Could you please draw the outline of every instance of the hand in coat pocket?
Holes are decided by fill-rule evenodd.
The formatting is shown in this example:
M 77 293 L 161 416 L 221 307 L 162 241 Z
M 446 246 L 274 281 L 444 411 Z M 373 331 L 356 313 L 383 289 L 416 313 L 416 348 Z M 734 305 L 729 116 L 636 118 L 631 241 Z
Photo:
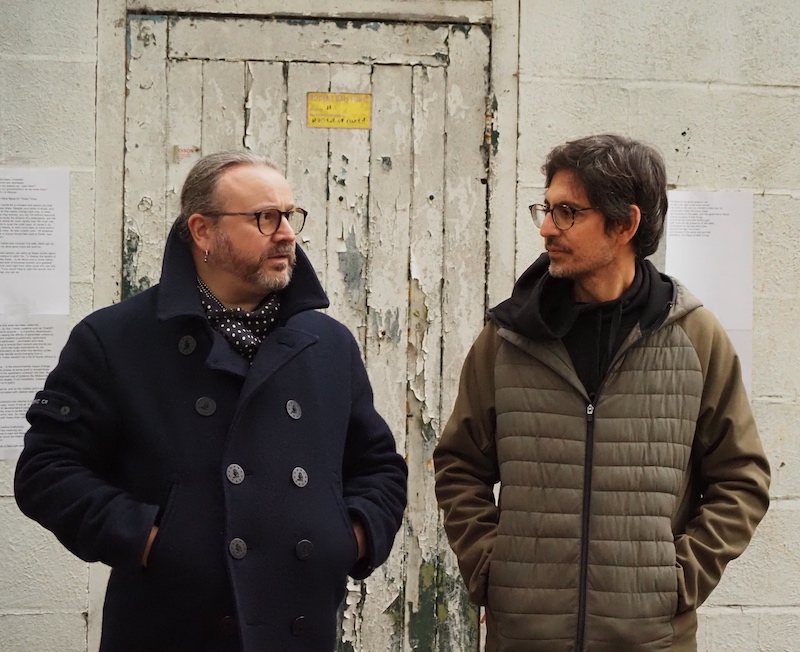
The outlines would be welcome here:
M 143 554 L 142 561 L 142 567 L 147 569 L 147 564 L 148 560 L 153 544 L 158 532 L 158 527 L 154 525 L 151 529 L 145 549 Z
M 358 547 L 358 553 L 357 561 L 361 560 L 366 555 L 366 536 L 363 525 L 357 520 L 353 520 L 353 528 Z

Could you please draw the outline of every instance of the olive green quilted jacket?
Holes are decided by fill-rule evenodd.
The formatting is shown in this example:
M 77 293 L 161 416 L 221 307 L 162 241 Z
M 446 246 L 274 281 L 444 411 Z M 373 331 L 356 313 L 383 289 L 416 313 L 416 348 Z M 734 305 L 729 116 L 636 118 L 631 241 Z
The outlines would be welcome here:
M 444 513 L 446 530 L 472 600 L 487 607 L 487 651 L 556 651 L 695 650 L 696 610 L 718 583 L 727 562 L 741 554 L 768 507 L 769 466 L 760 442 L 734 349 L 717 319 L 677 282 L 668 315 L 656 329 L 644 334 L 636 325 L 622 346 L 592 404 L 575 373 L 568 354 L 559 340 L 532 340 L 490 322 L 477 339 L 464 364 L 457 401 L 434 454 L 437 498 Z M 500 482 L 499 504 L 495 503 L 493 485 Z

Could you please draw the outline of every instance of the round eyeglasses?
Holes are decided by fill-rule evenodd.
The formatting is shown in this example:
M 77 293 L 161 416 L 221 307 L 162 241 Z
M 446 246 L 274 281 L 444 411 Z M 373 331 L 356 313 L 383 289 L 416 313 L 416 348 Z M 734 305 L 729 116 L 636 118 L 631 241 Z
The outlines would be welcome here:
M 227 215 L 238 215 L 254 217 L 256 220 L 258 230 L 264 235 L 268 236 L 274 234 L 280 227 L 282 219 L 285 217 L 289 225 L 295 234 L 299 233 L 303 229 L 308 212 L 301 208 L 296 208 L 286 211 L 281 211 L 277 209 L 266 209 L 262 211 L 250 212 L 208 212 L 203 214 L 210 217 L 219 217 Z
M 558 204 L 551 207 L 541 204 L 532 204 L 529 207 L 534 223 L 538 228 L 542 228 L 547 214 L 551 212 L 553 222 L 558 229 L 564 231 L 569 229 L 574 225 L 575 215 L 581 212 L 595 209 L 595 207 L 576 208 L 565 204 Z

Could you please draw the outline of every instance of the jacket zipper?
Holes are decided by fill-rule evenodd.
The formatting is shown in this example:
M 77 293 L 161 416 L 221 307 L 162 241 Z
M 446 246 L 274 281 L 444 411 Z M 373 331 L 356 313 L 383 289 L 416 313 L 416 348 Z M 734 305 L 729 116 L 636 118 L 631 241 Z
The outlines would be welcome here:
M 588 574 L 589 530 L 590 520 L 591 488 L 593 464 L 594 420 L 594 403 L 588 403 L 586 410 L 586 418 L 587 422 L 584 469 L 584 481 L 582 511 L 582 525 L 580 570 L 578 619 L 576 643 L 575 648 L 577 652 L 582 652 L 584 647 Z

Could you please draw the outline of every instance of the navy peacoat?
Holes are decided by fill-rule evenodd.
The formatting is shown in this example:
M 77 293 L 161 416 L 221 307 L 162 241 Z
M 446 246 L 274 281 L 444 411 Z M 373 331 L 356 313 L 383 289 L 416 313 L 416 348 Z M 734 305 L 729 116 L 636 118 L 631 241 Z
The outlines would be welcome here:
M 112 567 L 104 609 L 101 650 L 114 652 L 173 651 L 329 651 L 335 648 L 337 611 L 346 589 L 346 575 L 363 579 L 388 557 L 406 505 L 406 467 L 387 425 L 373 407 L 372 391 L 355 341 L 345 326 L 314 309 L 327 307 L 327 299 L 305 254 L 297 247 L 298 262 L 290 285 L 283 291 L 277 327 L 265 338 L 251 366 L 207 322 L 196 287 L 196 274 L 189 248 L 172 233 L 168 240 L 160 284 L 118 304 L 93 313 L 75 327 L 57 365 L 28 412 L 29 428 L 15 478 L 15 496 L 22 511 L 52 531 L 66 548 L 85 561 L 100 561 Z M 352 519 L 361 520 L 367 536 L 368 553 L 358 562 Z M 160 526 L 145 570 L 140 563 L 152 525 Z

